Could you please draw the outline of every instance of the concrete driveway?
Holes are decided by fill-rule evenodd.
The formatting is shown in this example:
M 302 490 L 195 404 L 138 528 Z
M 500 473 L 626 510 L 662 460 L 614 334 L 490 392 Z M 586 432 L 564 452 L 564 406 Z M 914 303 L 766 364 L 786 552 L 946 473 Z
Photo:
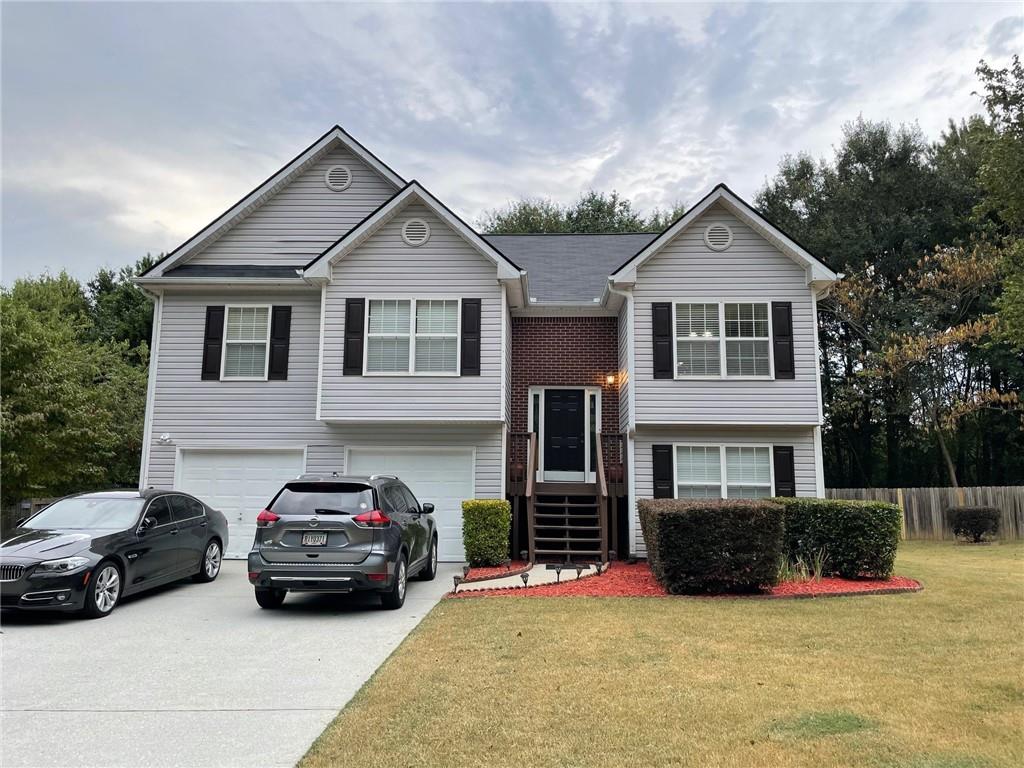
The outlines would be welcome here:
M 0 763 L 4 766 L 241 766 L 292 766 L 335 715 L 444 594 L 461 568 L 442 564 L 435 582 L 410 582 L 405 606 L 399 611 L 382 611 L 373 596 L 290 596 L 279 611 L 262 611 L 255 603 L 242 561 L 228 561 L 213 584 L 178 583 L 123 602 L 109 618 L 90 621 L 33 614 L 3 613 L 1 744 Z

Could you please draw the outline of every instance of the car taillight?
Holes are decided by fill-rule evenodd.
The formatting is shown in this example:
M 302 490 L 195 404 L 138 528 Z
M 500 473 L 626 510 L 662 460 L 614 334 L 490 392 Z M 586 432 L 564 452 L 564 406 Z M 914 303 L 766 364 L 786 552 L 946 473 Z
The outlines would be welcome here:
M 359 514 L 353 518 L 353 522 L 362 527 L 371 528 L 383 528 L 387 527 L 391 524 L 391 520 L 380 510 L 375 509 Z
M 269 510 L 265 509 L 259 513 L 256 519 L 257 525 L 259 527 L 267 527 L 272 525 L 280 519 L 279 516 Z

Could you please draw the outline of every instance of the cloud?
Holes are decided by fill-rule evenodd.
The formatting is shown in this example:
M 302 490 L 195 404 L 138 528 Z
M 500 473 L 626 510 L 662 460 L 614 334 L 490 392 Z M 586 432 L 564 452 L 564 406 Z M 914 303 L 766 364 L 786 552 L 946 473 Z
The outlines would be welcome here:
M 621 192 L 645 210 L 695 200 L 720 180 L 751 196 L 785 153 L 829 154 L 843 123 L 858 117 L 917 123 L 935 137 L 949 119 L 979 111 L 973 68 L 983 56 L 998 64 L 1020 44 L 1021 14 L 1014 4 L 931 5 L 457 4 L 313 4 L 8 4 L 3 11 L 3 280 L 61 265 L 86 278 L 101 264 L 113 265 L 176 246 L 264 179 L 333 123 L 341 124 L 407 178 L 417 178 L 469 220 L 521 196 L 549 196 L 566 203 L 590 187 Z

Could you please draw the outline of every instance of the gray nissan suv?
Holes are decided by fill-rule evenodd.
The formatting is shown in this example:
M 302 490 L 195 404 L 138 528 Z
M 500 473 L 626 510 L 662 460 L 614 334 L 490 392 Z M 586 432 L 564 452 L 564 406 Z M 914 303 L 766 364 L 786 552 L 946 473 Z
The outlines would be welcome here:
M 437 573 L 438 539 L 432 504 L 420 504 L 406 485 L 393 475 L 352 476 L 301 475 L 296 481 L 287 482 L 257 518 L 257 532 L 248 560 L 248 576 L 255 589 L 256 602 L 263 608 L 278 608 L 288 592 L 343 593 L 358 591 L 378 591 L 384 608 L 397 609 L 404 604 L 408 578 L 432 580 Z

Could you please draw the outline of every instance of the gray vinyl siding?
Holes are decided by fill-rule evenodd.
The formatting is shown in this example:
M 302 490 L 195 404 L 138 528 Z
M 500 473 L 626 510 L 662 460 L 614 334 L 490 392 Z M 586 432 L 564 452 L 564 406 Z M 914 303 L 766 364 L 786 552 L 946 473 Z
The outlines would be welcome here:
M 618 365 L 619 387 L 619 432 L 624 433 L 629 432 L 629 408 L 632 395 L 632 384 L 629 371 L 629 339 L 630 327 L 628 314 L 630 310 L 630 300 L 625 300 L 620 310 L 618 322 Z
M 636 365 L 634 391 L 637 423 L 725 423 L 818 423 L 819 415 L 816 377 L 817 371 L 812 294 L 804 270 L 720 206 L 714 206 L 639 269 L 635 288 Z M 713 302 L 732 301 L 791 301 L 793 306 L 795 380 L 683 380 L 653 379 L 652 302 Z M 705 228 L 713 222 L 727 223 L 735 235 L 732 246 L 724 252 L 711 251 L 702 240 Z
M 271 292 L 216 292 L 185 294 L 170 292 L 164 293 L 152 418 L 149 484 L 173 485 L 176 448 L 219 447 L 236 444 L 240 447 L 300 447 L 328 433 L 328 427 L 315 419 L 320 306 L 318 289 Z M 242 303 L 292 306 L 288 379 L 284 381 L 204 381 L 200 379 L 206 306 Z M 159 435 L 169 434 L 170 444 L 159 443 Z
M 460 446 L 476 450 L 476 494 L 485 497 L 501 497 L 501 425 L 425 425 L 419 424 L 331 425 L 315 419 L 320 305 L 320 291 L 282 291 L 274 293 L 230 292 L 186 295 L 170 293 L 164 295 L 153 407 L 148 484 L 169 487 L 174 484 L 176 452 L 178 448 L 306 448 L 306 470 L 312 472 L 344 471 L 347 446 Z M 260 303 L 292 306 L 292 318 L 288 381 L 201 381 L 200 376 L 206 306 L 236 303 Z M 170 443 L 159 443 L 159 435 L 169 434 Z
M 501 338 L 503 318 L 502 295 L 495 266 L 422 205 L 414 203 L 398 213 L 374 235 L 334 265 L 332 279 L 327 289 L 324 337 L 321 415 L 323 419 L 367 420 L 422 419 L 501 420 Z M 481 298 L 481 376 L 342 376 L 346 298 Z M 413 216 L 427 220 L 432 232 L 428 244 L 415 248 L 406 246 L 400 237 L 403 223 Z
M 816 493 L 816 479 L 813 427 L 721 427 L 717 428 L 685 427 L 639 429 L 635 439 L 635 491 L 637 499 L 653 498 L 653 481 L 652 452 L 654 444 L 691 443 L 702 443 L 710 445 L 763 444 L 793 446 L 797 496 L 815 497 Z M 639 521 L 634 507 L 632 524 L 635 532 L 634 551 L 642 556 L 646 554 L 646 549 L 640 529 Z
M 254 209 L 201 251 L 187 260 L 192 264 L 239 264 L 303 266 L 393 195 L 396 188 L 346 149 L 337 147 L 325 153 L 269 199 Z M 331 191 L 324 183 L 325 172 L 331 165 L 345 165 L 352 171 L 353 181 L 343 192 Z

